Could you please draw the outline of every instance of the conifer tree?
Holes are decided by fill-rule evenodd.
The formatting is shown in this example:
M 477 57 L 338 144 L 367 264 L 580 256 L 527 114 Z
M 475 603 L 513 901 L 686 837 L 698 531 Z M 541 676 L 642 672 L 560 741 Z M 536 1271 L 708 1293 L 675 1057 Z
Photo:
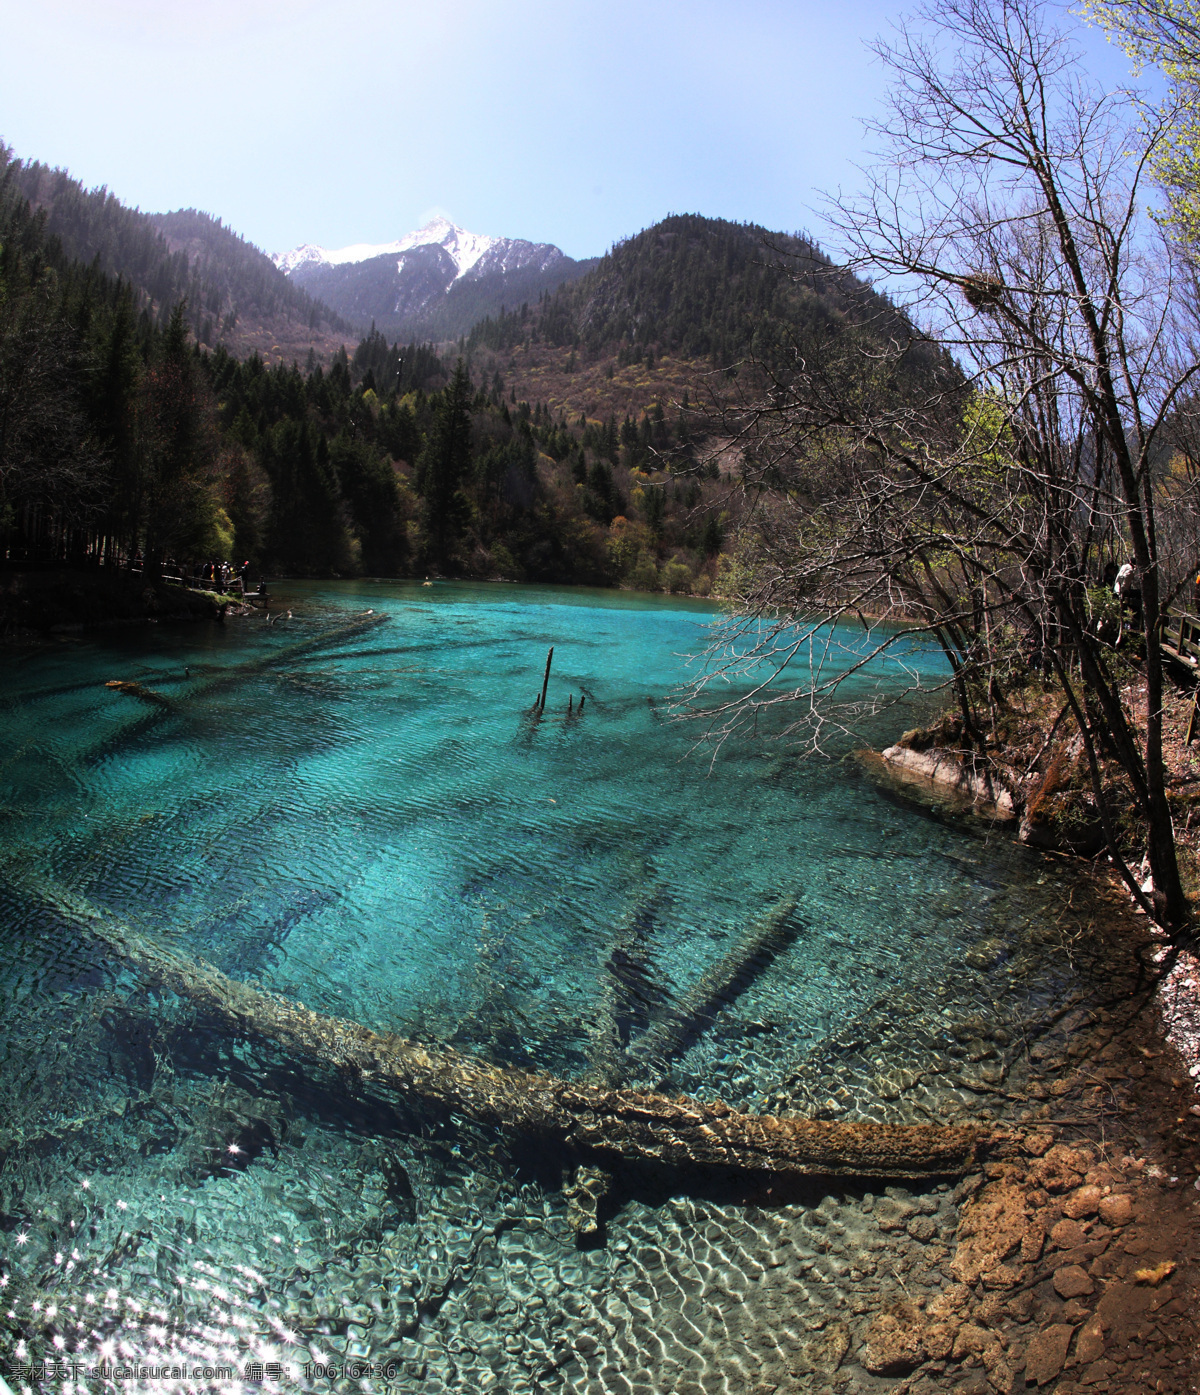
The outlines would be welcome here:
M 463 361 L 459 359 L 451 382 L 438 398 L 428 439 L 417 465 L 417 487 L 424 500 L 426 525 L 433 557 L 440 562 L 444 561 L 460 528 L 464 511 L 458 492 L 470 469 L 472 457 L 470 408 L 471 386 Z

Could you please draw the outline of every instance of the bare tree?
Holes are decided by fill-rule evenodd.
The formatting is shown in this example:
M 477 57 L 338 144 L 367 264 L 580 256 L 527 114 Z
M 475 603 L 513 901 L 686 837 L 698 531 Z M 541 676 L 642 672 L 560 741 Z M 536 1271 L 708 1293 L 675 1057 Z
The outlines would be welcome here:
M 811 733 L 826 719 L 827 701 L 859 667 L 918 632 L 935 636 L 948 660 L 967 740 L 983 755 L 990 721 L 1013 669 L 1040 655 L 1052 665 L 1080 732 L 1108 849 L 1133 894 L 1161 923 L 1180 927 L 1187 917 L 1164 781 L 1162 715 L 1165 676 L 1156 631 L 1177 574 L 1159 536 L 1163 508 L 1191 508 L 1187 489 L 1164 493 L 1161 480 L 1167 428 L 1186 410 L 1196 365 L 1184 335 L 1172 248 L 1146 213 L 1146 171 L 1169 131 L 1170 112 L 1136 129 L 1122 94 L 1098 94 L 1084 81 L 1074 49 L 1037 0 L 937 0 L 876 50 L 893 76 L 889 117 L 873 127 L 884 156 L 858 198 L 840 201 L 833 212 L 853 269 L 891 287 L 920 334 L 893 315 L 794 345 L 787 363 L 756 367 L 754 391 L 725 413 L 726 434 L 738 443 L 753 526 L 744 529 L 736 589 L 741 606 L 693 699 L 720 736 L 756 721 L 765 707 L 799 701 Z M 1119 660 L 1096 621 L 1105 566 L 1127 562 L 1134 567 L 1144 623 L 1145 720 L 1136 722 L 1123 697 Z M 1145 835 L 1153 888 L 1144 892 L 1127 856 L 1101 774 L 1103 759 L 1117 761 Z M 869 623 L 870 637 L 839 657 L 828 650 L 829 620 L 858 614 L 900 624 Z M 712 679 L 752 670 L 760 677 L 714 704 Z M 790 684 L 786 675 L 818 642 L 826 646 L 810 673 Z

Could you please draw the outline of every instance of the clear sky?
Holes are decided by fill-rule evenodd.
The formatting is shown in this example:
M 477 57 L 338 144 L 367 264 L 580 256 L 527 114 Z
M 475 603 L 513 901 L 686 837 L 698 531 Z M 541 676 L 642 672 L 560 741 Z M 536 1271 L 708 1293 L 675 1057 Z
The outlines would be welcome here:
M 393 240 L 439 213 L 476 232 L 553 242 L 575 257 L 592 255 L 672 212 L 695 212 L 821 235 L 820 192 L 853 187 L 867 154 L 859 119 L 877 111 L 885 80 L 865 41 L 886 30 L 898 7 L 860 0 L 388 0 L 0 0 L 0 135 L 23 157 L 42 159 L 149 211 L 199 206 L 272 253 L 309 241 L 331 247 Z M 1129 80 L 1122 56 L 1066 13 L 1099 76 L 1113 84 Z

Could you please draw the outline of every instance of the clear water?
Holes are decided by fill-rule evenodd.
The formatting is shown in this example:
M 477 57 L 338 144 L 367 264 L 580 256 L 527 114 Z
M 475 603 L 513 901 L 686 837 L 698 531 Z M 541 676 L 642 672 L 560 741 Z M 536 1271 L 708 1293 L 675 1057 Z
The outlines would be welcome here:
M 566 1077 L 587 1075 L 611 1011 L 626 1043 L 735 947 L 749 926 L 789 896 L 797 901 L 785 950 L 742 977 L 738 998 L 666 1062 L 631 1064 L 629 1081 L 750 1106 L 912 1120 L 978 1103 L 929 1066 L 964 1014 L 1018 1014 L 1061 990 L 1069 965 L 1028 945 L 1038 866 L 1000 839 L 982 840 L 890 800 L 859 776 L 846 738 L 827 760 L 800 762 L 772 743 L 728 745 L 712 763 L 666 707 L 715 615 L 702 603 L 546 588 L 364 583 L 290 587 L 291 620 L 121 632 L 6 662 L 1 679 L 0 814 L 3 830 L 0 972 L 0 1349 L 12 1386 L 39 1381 L 38 1361 L 74 1362 L 88 1389 L 134 1387 L 112 1371 L 84 1377 L 83 1366 L 123 1361 L 181 1371 L 143 1377 L 147 1389 L 239 1389 L 260 1374 L 285 1389 L 677 1389 L 685 1371 L 700 1389 L 747 1389 L 775 1360 L 796 1374 L 772 1312 L 742 1314 L 736 1337 L 726 1310 L 804 1207 L 752 1214 L 720 1199 L 620 1197 L 607 1248 L 580 1253 L 567 1230 L 557 1181 L 517 1146 L 400 1115 L 273 1049 L 235 1040 L 138 976 L 29 890 L 36 875 L 151 936 L 323 1012 Z M 291 648 L 369 609 L 387 622 L 330 646 Z M 859 744 L 886 744 L 913 716 L 897 708 L 860 721 Z M 900 688 L 898 670 L 864 672 L 856 696 Z M 132 679 L 172 701 L 161 708 L 104 687 Z M 549 644 L 556 647 L 545 714 L 531 714 Z M 797 1229 L 787 1251 L 802 1266 L 806 1243 Z

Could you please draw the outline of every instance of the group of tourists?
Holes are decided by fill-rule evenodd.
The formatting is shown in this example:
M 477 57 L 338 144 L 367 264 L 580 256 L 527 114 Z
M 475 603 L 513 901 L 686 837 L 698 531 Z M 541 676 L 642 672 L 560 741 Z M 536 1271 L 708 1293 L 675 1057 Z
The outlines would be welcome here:
M 248 559 L 238 569 L 225 561 L 209 561 L 205 563 L 195 562 L 192 571 L 192 584 L 197 585 L 208 585 L 223 592 L 235 585 L 239 586 L 243 594 L 246 593 L 250 567 Z

